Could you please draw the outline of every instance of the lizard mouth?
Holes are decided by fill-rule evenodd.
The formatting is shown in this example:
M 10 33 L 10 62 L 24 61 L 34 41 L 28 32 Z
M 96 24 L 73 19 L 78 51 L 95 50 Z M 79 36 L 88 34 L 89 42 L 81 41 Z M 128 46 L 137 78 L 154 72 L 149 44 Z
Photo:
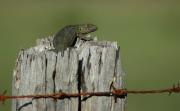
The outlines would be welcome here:
M 97 27 L 95 27 L 90 30 L 93 32 L 97 30 Z
M 90 32 L 95 32 L 97 29 L 97 27 L 95 26 L 93 27 L 92 27 Z

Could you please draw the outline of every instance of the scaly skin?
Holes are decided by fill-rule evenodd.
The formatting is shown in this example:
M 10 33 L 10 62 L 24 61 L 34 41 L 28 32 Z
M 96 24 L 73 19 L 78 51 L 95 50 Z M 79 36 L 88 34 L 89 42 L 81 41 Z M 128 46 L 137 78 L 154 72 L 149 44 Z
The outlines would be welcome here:
M 97 30 L 97 27 L 95 25 L 91 24 L 79 24 L 75 25 L 70 25 L 66 26 L 59 31 L 54 37 L 53 41 L 53 45 L 55 49 L 55 51 L 58 51 L 56 52 L 64 50 L 69 47 L 72 47 L 74 45 L 76 38 L 80 38 L 86 40 L 92 40 L 92 38 L 88 38 L 83 35 L 85 35 L 89 33 L 93 32 Z

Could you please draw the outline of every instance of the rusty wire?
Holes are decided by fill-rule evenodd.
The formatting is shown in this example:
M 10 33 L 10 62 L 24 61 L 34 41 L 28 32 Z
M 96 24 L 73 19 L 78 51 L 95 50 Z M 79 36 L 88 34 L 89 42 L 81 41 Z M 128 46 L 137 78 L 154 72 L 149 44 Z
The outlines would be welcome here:
M 135 90 L 119 89 L 113 88 L 113 90 L 108 92 L 89 92 L 73 93 L 66 93 L 62 92 L 49 94 L 40 94 L 28 95 L 12 96 L 7 96 L 5 95 L 6 91 L 2 92 L 4 93 L 0 95 L 0 102 L 4 102 L 9 99 L 15 99 L 32 98 L 36 99 L 45 98 L 52 98 L 57 100 L 58 99 L 62 99 L 69 98 L 67 99 L 75 98 L 81 96 L 86 96 L 90 97 L 95 96 L 113 96 L 117 98 L 124 98 L 129 94 L 148 94 L 165 93 L 170 93 L 168 94 L 175 93 L 180 93 L 180 85 L 179 82 L 177 86 L 173 85 L 173 86 L 174 87 L 165 89 L 151 90 Z

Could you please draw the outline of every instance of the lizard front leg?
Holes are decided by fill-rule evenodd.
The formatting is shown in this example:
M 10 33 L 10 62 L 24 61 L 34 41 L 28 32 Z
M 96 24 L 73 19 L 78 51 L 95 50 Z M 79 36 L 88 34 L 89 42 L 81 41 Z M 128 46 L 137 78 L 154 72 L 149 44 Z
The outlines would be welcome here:
M 81 33 L 77 34 L 77 37 L 83 40 L 88 41 L 92 41 L 94 39 L 91 37 L 87 37 L 83 34 L 79 34 Z

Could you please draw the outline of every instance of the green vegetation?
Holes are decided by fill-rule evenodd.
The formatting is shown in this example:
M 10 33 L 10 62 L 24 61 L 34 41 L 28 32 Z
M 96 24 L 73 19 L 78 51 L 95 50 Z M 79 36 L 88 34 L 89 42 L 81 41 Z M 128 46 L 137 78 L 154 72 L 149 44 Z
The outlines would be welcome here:
M 46 37 L 53 34 L 66 25 L 70 24 L 85 23 L 92 23 L 97 25 L 99 30 L 94 33 L 101 40 L 119 41 L 118 42 L 121 48 L 121 58 L 126 75 L 125 80 L 127 89 L 147 89 L 171 87 L 173 83 L 177 83 L 180 79 L 180 2 L 171 0 L 154 2 L 149 0 L 143 2 L 139 0 L 126 2 L 119 2 L 115 0 L 110 2 L 106 1 L 89 1 L 85 2 L 79 1 L 74 2 L 69 0 L 68 2 L 64 1 L 49 0 L 25 2 L 19 1 L 10 2 L 1 0 L 0 3 L 0 92 L 6 89 L 8 90 L 8 94 L 11 94 L 11 82 L 14 64 L 15 64 L 15 60 L 20 49 L 30 47 L 34 45 L 37 38 L 42 37 Z M 179 107 L 180 99 L 178 94 L 174 94 L 170 96 L 166 95 L 160 95 L 129 95 L 126 104 L 127 111 L 171 111 L 169 110 L 179 111 Z M 0 111 L 10 111 L 10 101 L 7 101 L 5 105 L 0 105 Z

